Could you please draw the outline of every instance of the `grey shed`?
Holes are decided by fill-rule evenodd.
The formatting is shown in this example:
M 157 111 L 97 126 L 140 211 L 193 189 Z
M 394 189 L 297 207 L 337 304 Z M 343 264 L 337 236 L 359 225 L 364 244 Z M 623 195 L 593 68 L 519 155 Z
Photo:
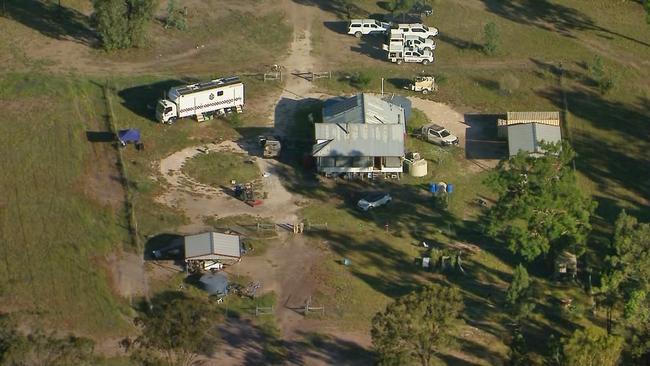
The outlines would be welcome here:
M 216 273 L 209 273 L 202 275 L 199 281 L 201 288 L 211 295 L 228 295 L 228 279 L 223 272 L 218 272 Z
M 185 260 L 240 260 L 242 250 L 240 236 L 213 232 L 207 232 L 184 237 Z
M 544 153 L 539 142 L 556 143 L 561 141 L 561 130 L 560 126 L 556 126 L 540 123 L 525 123 L 523 124 L 516 124 L 507 126 L 509 154 L 511 157 L 521 151 L 529 153 L 533 155 L 540 155 Z

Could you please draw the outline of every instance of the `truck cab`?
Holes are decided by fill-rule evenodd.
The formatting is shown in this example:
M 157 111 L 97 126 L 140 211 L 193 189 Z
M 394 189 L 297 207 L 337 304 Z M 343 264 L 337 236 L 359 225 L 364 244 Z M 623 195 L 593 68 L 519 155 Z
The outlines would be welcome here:
M 165 99 L 158 100 L 156 107 L 156 118 L 159 122 L 164 123 L 173 124 L 178 116 L 177 109 L 177 105 L 170 101 Z

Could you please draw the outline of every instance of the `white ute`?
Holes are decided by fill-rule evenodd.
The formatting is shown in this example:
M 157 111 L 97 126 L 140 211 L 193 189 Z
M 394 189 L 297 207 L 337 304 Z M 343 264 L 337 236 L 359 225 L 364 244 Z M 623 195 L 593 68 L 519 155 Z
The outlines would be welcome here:
M 404 47 L 402 50 L 395 48 L 391 49 L 388 54 L 388 59 L 392 62 L 397 63 L 398 65 L 404 62 L 411 63 L 421 63 L 424 65 L 434 62 L 434 54 L 430 51 L 426 51 L 408 47 Z
M 366 35 L 374 33 L 386 33 L 390 28 L 390 23 L 380 22 L 376 20 L 372 19 L 354 19 L 350 21 L 348 30 L 348 34 L 353 35 L 359 39 L 362 35 Z
M 215 115 L 224 114 L 228 112 L 242 112 L 244 103 L 244 85 L 238 77 L 226 77 L 205 82 L 170 88 L 167 94 L 167 99 L 163 99 L 159 100 L 156 106 L 156 118 L 160 123 L 174 124 L 175 119 L 194 116 L 198 122 L 211 118 Z
M 414 24 L 398 24 L 397 28 L 406 36 L 413 35 L 431 39 L 438 35 L 439 32 L 437 28 L 432 27 L 428 27 L 425 25 L 418 23 Z

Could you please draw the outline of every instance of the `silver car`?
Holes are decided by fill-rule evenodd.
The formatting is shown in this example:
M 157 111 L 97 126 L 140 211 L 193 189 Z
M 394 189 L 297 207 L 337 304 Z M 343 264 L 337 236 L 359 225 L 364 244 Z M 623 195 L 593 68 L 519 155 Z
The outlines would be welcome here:
M 373 208 L 379 207 L 387 204 L 392 201 L 392 197 L 388 193 L 384 192 L 374 192 L 376 193 L 371 193 L 366 196 L 357 202 L 357 207 L 363 211 L 367 211 Z

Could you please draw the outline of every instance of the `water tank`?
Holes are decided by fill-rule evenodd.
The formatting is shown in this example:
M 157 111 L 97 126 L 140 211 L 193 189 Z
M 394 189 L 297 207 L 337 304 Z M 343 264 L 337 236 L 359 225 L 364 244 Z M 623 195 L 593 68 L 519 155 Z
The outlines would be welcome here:
M 414 177 L 423 177 L 427 175 L 427 161 L 423 159 L 421 160 L 417 160 L 412 162 L 409 167 L 409 174 Z

